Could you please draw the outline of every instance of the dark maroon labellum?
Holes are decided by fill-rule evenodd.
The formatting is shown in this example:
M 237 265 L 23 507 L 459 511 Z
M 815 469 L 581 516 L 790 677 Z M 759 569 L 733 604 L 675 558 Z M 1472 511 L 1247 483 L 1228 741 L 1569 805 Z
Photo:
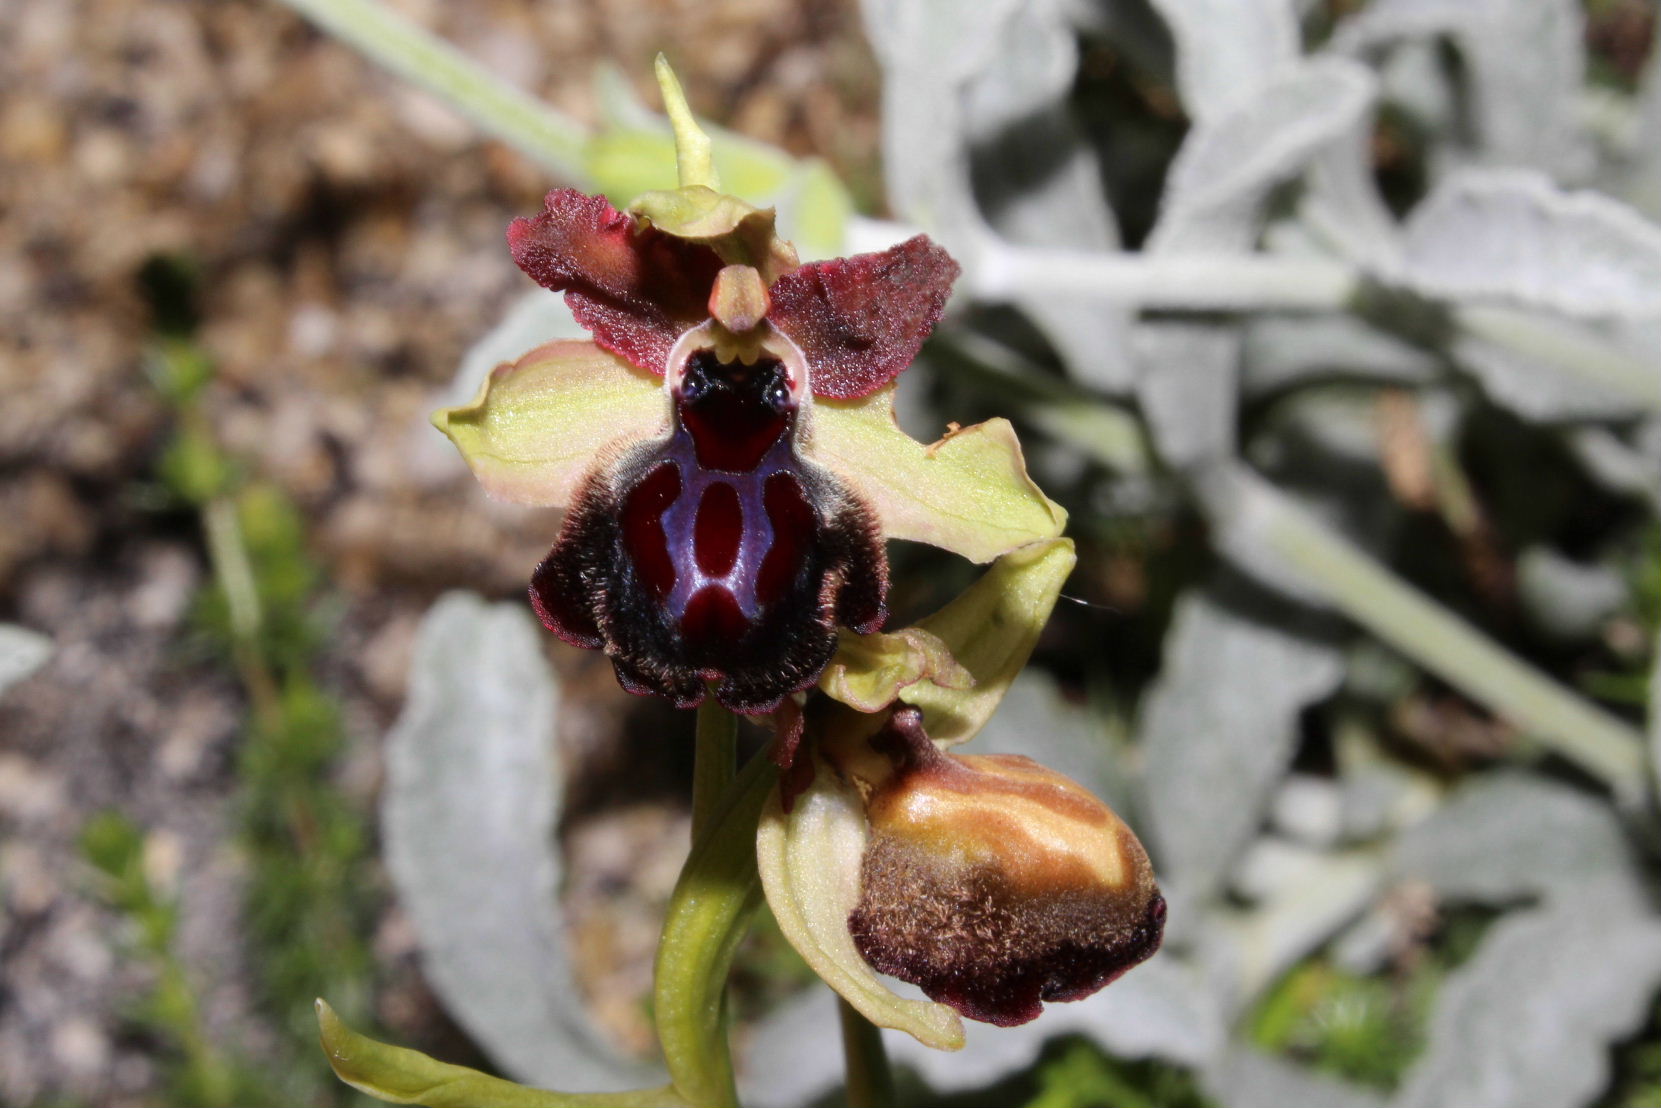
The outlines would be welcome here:
M 692 352 L 674 394 L 674 426 L 667 440 L 637 447 L 610 470 L 591 477 L 574 504 L 553 550 L 533 575 L 531 598 L 546 626 L 577 646 L 605 648 L 625 689 L 665 696 L 684 708 L 700 703 L 709 681 L 723 706 L 749 714 L 771 713 L 785 695 L 812 685 L 834 651 L 838 624 L 866 632 L 879 627 L 885 614 L 886 560 L 880 535 L 870 514 L 826 471 L 799 456 L 796 439 L 801 417 L 783 363 L 765 355 L 752 364 L 720 362 L 711 350 Z

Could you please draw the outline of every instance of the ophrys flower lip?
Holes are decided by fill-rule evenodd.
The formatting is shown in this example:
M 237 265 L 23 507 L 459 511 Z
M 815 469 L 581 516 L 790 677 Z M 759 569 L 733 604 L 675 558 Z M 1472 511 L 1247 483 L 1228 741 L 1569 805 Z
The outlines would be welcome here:
M 870 839 L 861 860 L 860 899 L 847 919 L 856 949 L 874 968 L 917 985 L 929 996 L 974 1019 L 1008 1027 L 1039 1016 L 1043 1002 L 1076 1000 L 1092 994 L 1153 954 L 1160 945 L 1166 913 L 1146 852 L 1120 818 L 1080 785 L 1020 755 L 946 755 L 922 731 L 922 710 L 907 706 L 897 709 L 870 743 L 893 767 L 866 800 Z

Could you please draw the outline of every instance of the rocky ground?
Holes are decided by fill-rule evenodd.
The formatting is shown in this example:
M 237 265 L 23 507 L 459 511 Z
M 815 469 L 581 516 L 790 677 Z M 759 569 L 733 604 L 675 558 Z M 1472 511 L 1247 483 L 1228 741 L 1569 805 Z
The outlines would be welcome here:
M 178 947 L 207 1023 L 258 1059 L 278 1034 L 253 998 L 239 920 L 248 864 L 236 845 L 237 752 L 248 722 L 242 684 L 192 629 L 197 598 L 211 581 L 198 519 L 158 500 L 157 458 L 177 419 L 148 373 L 162 332 L 189 334 L 218 372 L 203 401 L 218 444 L 298 505 L 332 612 L 320 676 L 344 706 L 348 744 L 335 783 L 366 813 L 378 789 L 378 740 L 399 709 L 413 628 L 433 596 L 452 587 L 511 597 L 552 536 L 550 516 L 490 506 L 442 452 L 411 448 L 462 353 L 527 283 L 504 251 L 501 228 L 554 184 L 532 164 L 317 32 L 273 0 L 15 0 L 0 7 L 0 523 L 0 616 L 49 634 L 53 659 L 0 705 L 0 1103 L 138 1104 L 163 1096 L 156 1042 L 133 1032 L 130 1008 L 150 975 L 76 845 L 89 815 L 118 808 L 145 829 L 144 872 L 181 906 Z M 852 178 L 869 177 L 874 156 L 874 69 L 847 0 L 478 0 L 408 0 L 396 6 L 578 119 L 592 116 L 592 66 L 609 58 L 638 81 L 667 44 L 698 109 L 764 140 L 829 156 Z M 674 867 L 633 864 L 649 847 L 683 840 L 684 820 L 669 804 L 684 765 L 610 743 L 625 707 L 606 673 L 561 647 L 556 658 L 592 709 L 566 735 L 582 801 L 566 836 L 583 879 L 569 891 L 587 987 L 612 1033 L 639 1047 L 652 932 L 648 911 L 673 879 Z M 454 1037 L 421 985 L 408 926 L 385 897 L 374 940 L 380 1023 L 407 1041 L 427 1046 Z M 638 745 L 659 742 L 662 720 L 624 729 Z

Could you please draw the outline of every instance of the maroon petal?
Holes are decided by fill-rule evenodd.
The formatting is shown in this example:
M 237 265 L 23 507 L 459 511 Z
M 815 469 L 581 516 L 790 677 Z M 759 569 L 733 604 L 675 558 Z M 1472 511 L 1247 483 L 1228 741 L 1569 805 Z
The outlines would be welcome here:
M 867 395 L 893 379 L 910 364 L 941 314 L 960 268 L 945 250 L 921 234 L 886 251 L 809 264 L 779 277 L 770 288 L 771 308 L 767 317 L 802 349 L 810 368 L 812 390 L 819 395 L 842 400 Z
M 661 374 L 677 336 L 707 316 L 707 304 L 713 282 L 723 263 L 712 248 L 669 235 L 617 211 L 607 200 L 568 188 L 547 193 L 544 213 L 534 218 L 516 218 L 507 229 L 508 241 L 517 265 L 546 289 L 563 292 L 576 320 L 592 332 L 597 343 L 639 368 Z

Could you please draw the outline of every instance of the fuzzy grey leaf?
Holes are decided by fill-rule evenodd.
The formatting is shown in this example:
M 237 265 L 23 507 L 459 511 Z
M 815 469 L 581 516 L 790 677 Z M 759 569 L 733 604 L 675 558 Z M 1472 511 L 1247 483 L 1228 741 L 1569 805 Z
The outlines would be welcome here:
M 1452 174 L 1413 211 L 1405 227 L 1403 279 L 1423 293 L 1440 298 L 1504 301 L 1591 318 L 1661 315 L 1661 230 L 1624 205 L 1598 194 L 1561 192 L 1540 175 L 1519 171 L 1471 171 Z
M 1333 244 L 1346 259 L 1370 268 L 1384 268 L 1396 264 L 1401 250 L 1397 225 L 1380 193 L 1374 174 L 1374 131 L 1371 110 L 1359 112 L 1349 126 L 1338 133 L 1317 152 L 1301 206 L 1302 220 Z M 1369 70 L 1353 69 L 1356 80 L 1367 84 L 1369 105 L 1378 100 L 1378 82 Z
M 1078 43 L 1057 2 L 1039 0 L 1020 7 L 1006 28 L 1003 49 L 966 90 L 966 117 L 974 151 L 975 189 L 993 229 L 1011 242 L 1027 246 L 1113 251 L 1121 245 L 1116 220 L 1105 199 L 1100 172 L 1067 107 L 1077 65 Z M 1079 379 L 1112 391 L 1129 388 L 1131 369 L 1128 347 L 1129 313 L 1089 296 L 1017 296 L 1016 302 L 1044 332 Z
M 1427 1035 L 1427 1046 L 1399 1093 L 1394 1108 L 1506 1108 L 1525 1104 L 1532 1108 L 1574 1108 L 1591 1102 L 1608 1081 L 1608 1045 L 1634 1031 L 1646 1016 L 1661 978 L 1661 921 L 1652 915 L 1639 915 L 1626 903 L 1610 905 L 1588 897 L 1564 906 L 1513 913 L 1493 926 L 1475 955 L 1448 978 Z
M 1248 394 L 1266 394 L 1324 378 L 1353 378 L 1407 385 L 1422 385 L 1434 380 L 1440 371 L 1439 360 L 1421 348 L 1380 331 L 1349 315 L 1292 318 L 1262 317 L 1247 322 L 1242 386 Z
M 1319 1105 L 1323 1108 L 1383 1108 L 1386 1100 L 1376 1092 L 1312 1072 L 1286 1060 L 1245 1047 L 1235 1047 L 1203 1070 L 1204 1085 L 1214 1099 L 1226 1108 L 1285 1108 L 1289 1106 Z
M 1561 365 L 1543 361 L 1524 350 L 1501 345 L 1466 333 L 1456 336 L 1448 351 L 1452 360 L 1478 382 L 1489 400 L 1534 423 L 1560 424 L 1629 417 L 1644 407 L 1629 390 L 1604 385 L 1566 372 Z M 1661 386 L 1661 368 L 1657 383 Z
M 1400 876 L 1425 881 L 1447 898 L 1502 906 L 1526 898 L 1556 898 L 1573 905 L 1589 885 L 1637 887 L 1633 859 L 1613 809 L 1571 788 L 1517 770 L 1491 774 L 1463 788 L 1450 803 L 1397 838 L 1391 865 Z
M 11 624 L 0 624 L 0 694 L 31 675 L 49 658 L 52 652 L 51 640 L 29 629 Z
M 1263 209 L 1271 190 L 1301 173 L 1316 153 L 1365 122 L 1376 90 L 1373 77 L 1357 64 L 1341 58 L 1322 58 L 1302 64 L 1267 83 L 1253 99 L 1234 98 L 1232 110 L 1194 125 L 1171 168 L 1158 224 L 1150 237 L 1149 250 L 1218 253 L 1246 251 L 1260 234 Z
M 1657 790 L 1661 793 L 1661 635 L 1658 635 L 1654 652 L 1655 660 L 1649 683 L 1649 715 L 1648 728 L 1652 768 L 1655 774 Z
M 883 159 L 888 194 L 896 212 L 940 237 L 950 249 L 967 256 L 982 224 L 969 183 L 968 142 L 961 98 L 965 85 L 994 61 L 1005 25 L 1020 5 L 1019 0 L 999 0 L 971 5 L 952 0 L 863 0 L 862 9 L 867 35 L 883 69 Z
M 1268 603 L 1232 587 L 1212 587 L 1187 594 L 1179 603 L 1166 643 L 1163 667 L 1141 711 L 1140 734 L 1145 754 L 1145 790 L 1152 843 L 1162 879 L 1201 899 L 1221 890 L 1227 870 L 1255 835 L 1273 789 L 1283 775 L 1295 742 L 1298 714 L 1307 706 L 1332 692 L 1342 676 L 1342 655 L 1332 644 L 1300 634 L 1298 617 L 1278 608 L 1269 619 L 1255 605 Z
M 1589 152 L 1577 112 L 1585 77 L 1584 16 L 1579 0 L 1375 0 L 1360 13 L 1344 23 L 1333 39 L 1336 50 L 1359 51 L 1404 38 L 1451 37 L 1466 60 L 1469 96 L 1479 143 L 1478 156 L 1487 163 L 1530 166 L 1562 176 L 1579 177 L 1589 170 Z
M 965 1049 L 948 1053 L 925 1047 L 909 1035 L 889 1032 L 883 1038 L 892 1061 L 915 1072 L 936 1092 L 951 1093 L 980 1088 L 1031 1067 L 1050 1040 L 1070 1034 L 1082 1035 L 1122 1058 L 1158 1057 L 1182 1065 L 1199 1066 L 1223 1049 L 1227 1034 L 1216 1006 L 1191 965 L 1162 953 L 1089 999 L 1050 1006 L 1041 1019 L 1012 1029 L 967 1022 Z M 825 1049 L 823 1035 L 838 1019 L 834 993 L 817 986 L 774 1011 L 748 1036 L 741 1069 L 743 1102 L 756 1108 L 790 1108 L 817 1101 L 841 1084 L 844 1074 L 841 1052 Z M 899 992 L 912 987 L 894 982 Z
M 1140 323 L 1133 332 L 1132 347 L 1138 369 L 1138 394 L 1154 442 L 1165 462 L 1178 467 L 1194 466 L 1235 452 L 1239 365 L 1242 337 L 1238 325 L 1231 322 L 1159 322 Z
M 420 938 L 424 972 L 447 1009 L 491 1056 L 520 1079 L 568 1088 L 618 1089 L 647 1083 L 643 1068 L 620 1061 L 592 1037 L 574 982 L 560 926 L 557 894 L 561 872 L 553 836 L 559 808 L 558 775 L 551 751 L 558 694 L 531 619 L 520 604 L 490 604 L 471 594 L 450 593 L 431 609 L 420 628 L 405 709 L 386 742 L 387 781 L 381 817 L 387 863 L 396 891 Z
M 1592 640 L 1609 617 L 1626 605 L 1630 596 L 1628 583 L 1615 565 L 1577 561 L 1546 545 L 1535 545 L 1524 550 L 1517 562 L 1517 580 L 1519 599 L 1533 624 L 1557 640 L 1567 642 L 1586 642 Z
M 1278 978 L 1363 914 L 1385 883 L 1386 869 L 1374 852 L 1367 850 L 1325 852 L 1282 848 L 1273 888 L 1251 890 L 1260 901 L 1249 909 L 1227 908 L 1213 914 L 1199 939 L 1202 960 L 1224 1008 L 1232 1017 L 1258 997 Z M 1239 868 L 1242 877 L 1259 867 L 1252 855 Z M 1269 840 L 1259 840 L 1252 854 L 1258 853 Z M 1261 884 L 1265 874 L 1254 875 Z
M 1251 103 L 1194 126 L 1173 164 L 1159 219 L 1146 247 L 1153 253 L 1244 253 L 1254 246 L 1262 228 L 1263 212 L 1273 189 L 1302 171 L 1316 152 L 1365 120 L 1374 89 L 1371 78 L 1352 62 L 1328 59 L 1304 65 L 1270 82 Z M 1133 337 L 1140 398 L 1161 455 L 1174 466 L 1188 467 L 1233 453 L 1241 342 L 1239 325 L 1231 322 L 1157 322 L 1140 324 Z
M 1624 198 L 1652 219 L 1661 219 L 1661 20 L 1657 20 L 1647 62 L 1637 94 L 1637 110 L 1631 152 L 1633 162 L 1626 175 L 1627 185 Z
M 1167 23 L 1176 46 L 1178 93 L 1191 118 L 1200 121 L 1229 113 L 1234 106 L 1246 100 L 1297 59 L 1299 52 L 1298 16 L 1290 0 L 1153 0 L 1153 6 Z

